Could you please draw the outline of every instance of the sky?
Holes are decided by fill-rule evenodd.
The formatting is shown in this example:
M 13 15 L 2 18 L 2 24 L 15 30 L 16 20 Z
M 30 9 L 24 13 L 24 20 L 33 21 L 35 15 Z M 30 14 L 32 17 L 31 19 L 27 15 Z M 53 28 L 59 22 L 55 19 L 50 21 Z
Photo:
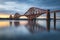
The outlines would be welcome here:
M 0 13 L 4 12 L 3 13 L 11 14 L 15 14 L 17 12 L 20 14 L 24 14 L 29 8 L 33 7 L 42 8 L 40 9 L 45 9 L 56 10 L 60 10 L 60 0 L 0 0 Z

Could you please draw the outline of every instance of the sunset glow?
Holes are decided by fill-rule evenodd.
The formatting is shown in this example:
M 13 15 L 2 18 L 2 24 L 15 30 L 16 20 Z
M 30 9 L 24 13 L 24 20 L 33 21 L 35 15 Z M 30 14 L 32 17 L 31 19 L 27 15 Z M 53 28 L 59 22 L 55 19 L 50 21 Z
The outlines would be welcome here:
M 8 14 L 0 14 L 0 18 L 9 18 L 10 15 Z
M 10 15 L 8 14 L 0 14 L 0 18 L 9 18 Z M 28 19 L 26 18 L 28 17 L 24 16 L 19 17 L 23 19 L 24 18 Z M 40 16 L 38 17 L 36 18 L 45 18 L 47 17 Z M 14 17 L 14 15 L 11 16 Z
M 47 18 L 43 16 L 38 16 L 40 17 L 36 17 L 39 18 Z
M 8 27 L 10 25 L 9 22 L 10 21 L 0 21 L 0 27 Z
M 27 21 L 20 21 L 20 23 L 19 21 L 20 25 L 25 25 L 29 22 Z
M 22 16 L 19 18 L 28 18 L 26 16 Z

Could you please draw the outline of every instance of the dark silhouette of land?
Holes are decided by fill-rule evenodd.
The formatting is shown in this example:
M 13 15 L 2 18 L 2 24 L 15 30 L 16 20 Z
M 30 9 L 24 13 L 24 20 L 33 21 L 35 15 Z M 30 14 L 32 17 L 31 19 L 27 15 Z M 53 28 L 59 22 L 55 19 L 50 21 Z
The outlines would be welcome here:
M 22 19 L 17 19 L 11 18 L 13 19 L 7 18 L 0 18 L 0 20 L 29 20 L 24 18 L 23 19 L 21 18 Z M 35 20 L 48 20 L 45 18 L 38 18 Z M 54 18 L 50 18 L 50 20 L 54 20 Z M 56 20 L 60 20 L 60 19 L 56 19 Z

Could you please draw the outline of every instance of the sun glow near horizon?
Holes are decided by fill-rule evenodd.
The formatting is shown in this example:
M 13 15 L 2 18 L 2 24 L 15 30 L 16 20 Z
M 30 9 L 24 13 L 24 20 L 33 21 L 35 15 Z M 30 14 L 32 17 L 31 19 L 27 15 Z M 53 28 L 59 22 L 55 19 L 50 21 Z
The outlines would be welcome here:
M 10 15 L 8 14 L 0 14 L 0 18 L 9 18 Z
M 0 16 L 0 18 L 9 18 L 10 16 L 10 14 L 5 14 L 1 13 Z M 18 18 L 24 19 L 25 17 L 25 19 L 29 18 L 25 16 L 22 16 Z M 38 16 L 40 17 L 36 17 L 39 18 L 47 18 L 43 16 Z M 14 15 L 11 16 L 14 17 Z
M 19 18 L 28 18 L 26 16 L 22 16 Z

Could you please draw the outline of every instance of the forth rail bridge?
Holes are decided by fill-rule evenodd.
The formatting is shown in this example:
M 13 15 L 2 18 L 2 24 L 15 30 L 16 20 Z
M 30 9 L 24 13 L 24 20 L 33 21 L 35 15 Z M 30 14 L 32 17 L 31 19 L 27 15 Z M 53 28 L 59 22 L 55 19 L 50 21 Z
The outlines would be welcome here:
M 47 20 L 50 20 L 50 14 L 53 13 L 54 13 L 54 20 L 56 20 L 56 13 L 59 12 L 60 12 L 60 10 L 50 11 L 48 8 L 47 10 L 34 7 L 32 7 L 23 15 L 19 15 L 21 14 L 17 13 L 13 16 L 15 17 L 13 19 L 11 14 L 9 19 L 13 20 L 11 19 L 17 20 L 18 19 L 22 16 L 26 16 L 28 19 L 29 20 L 35 19 L 41 15 L 46 14 L 47 14 L 46 17 Z
M 50 11 L 49 9 L 47 10 L 42 9 L 33 7 L 32 7 L 23 15 L 21 15 L 18 13 L 17 12 L 14 16 L 14 18 L 11 14 L 10 17 L 7 19 L 12 20 L 20 20 L 18 19 L 22 16 L 26 16 L 28 19 L 28 24 L 25 25 L 27 26 L 31 26 L 31 30 L 33 26 L 33 29 L 35 25 L 36 27 L 39 26 L 40 28 L 41 29 L 46 29 L 44 28 L 40 25 L 36 23 L 36 18 L 44 14 L 48 14 L 46 16 L 46 22 L 48 32 L 50 29 L 50 18 L 51 20 L 50 15 L 52 13 L 54 13 L 54 30 L 56 30 L 56 13 L 59 12 L 60 12 L 60 10 Z M 14 22 L 14 23 L 17 27 L 19 24 L 19 22 Z M 11 26 L 13 22 L 10 22 L 10 24 Z M 42 27 L 40 27 L 40 26 L 41 26 Z M 59 29 L 58 28 L 58 30 L 59 30 Z

